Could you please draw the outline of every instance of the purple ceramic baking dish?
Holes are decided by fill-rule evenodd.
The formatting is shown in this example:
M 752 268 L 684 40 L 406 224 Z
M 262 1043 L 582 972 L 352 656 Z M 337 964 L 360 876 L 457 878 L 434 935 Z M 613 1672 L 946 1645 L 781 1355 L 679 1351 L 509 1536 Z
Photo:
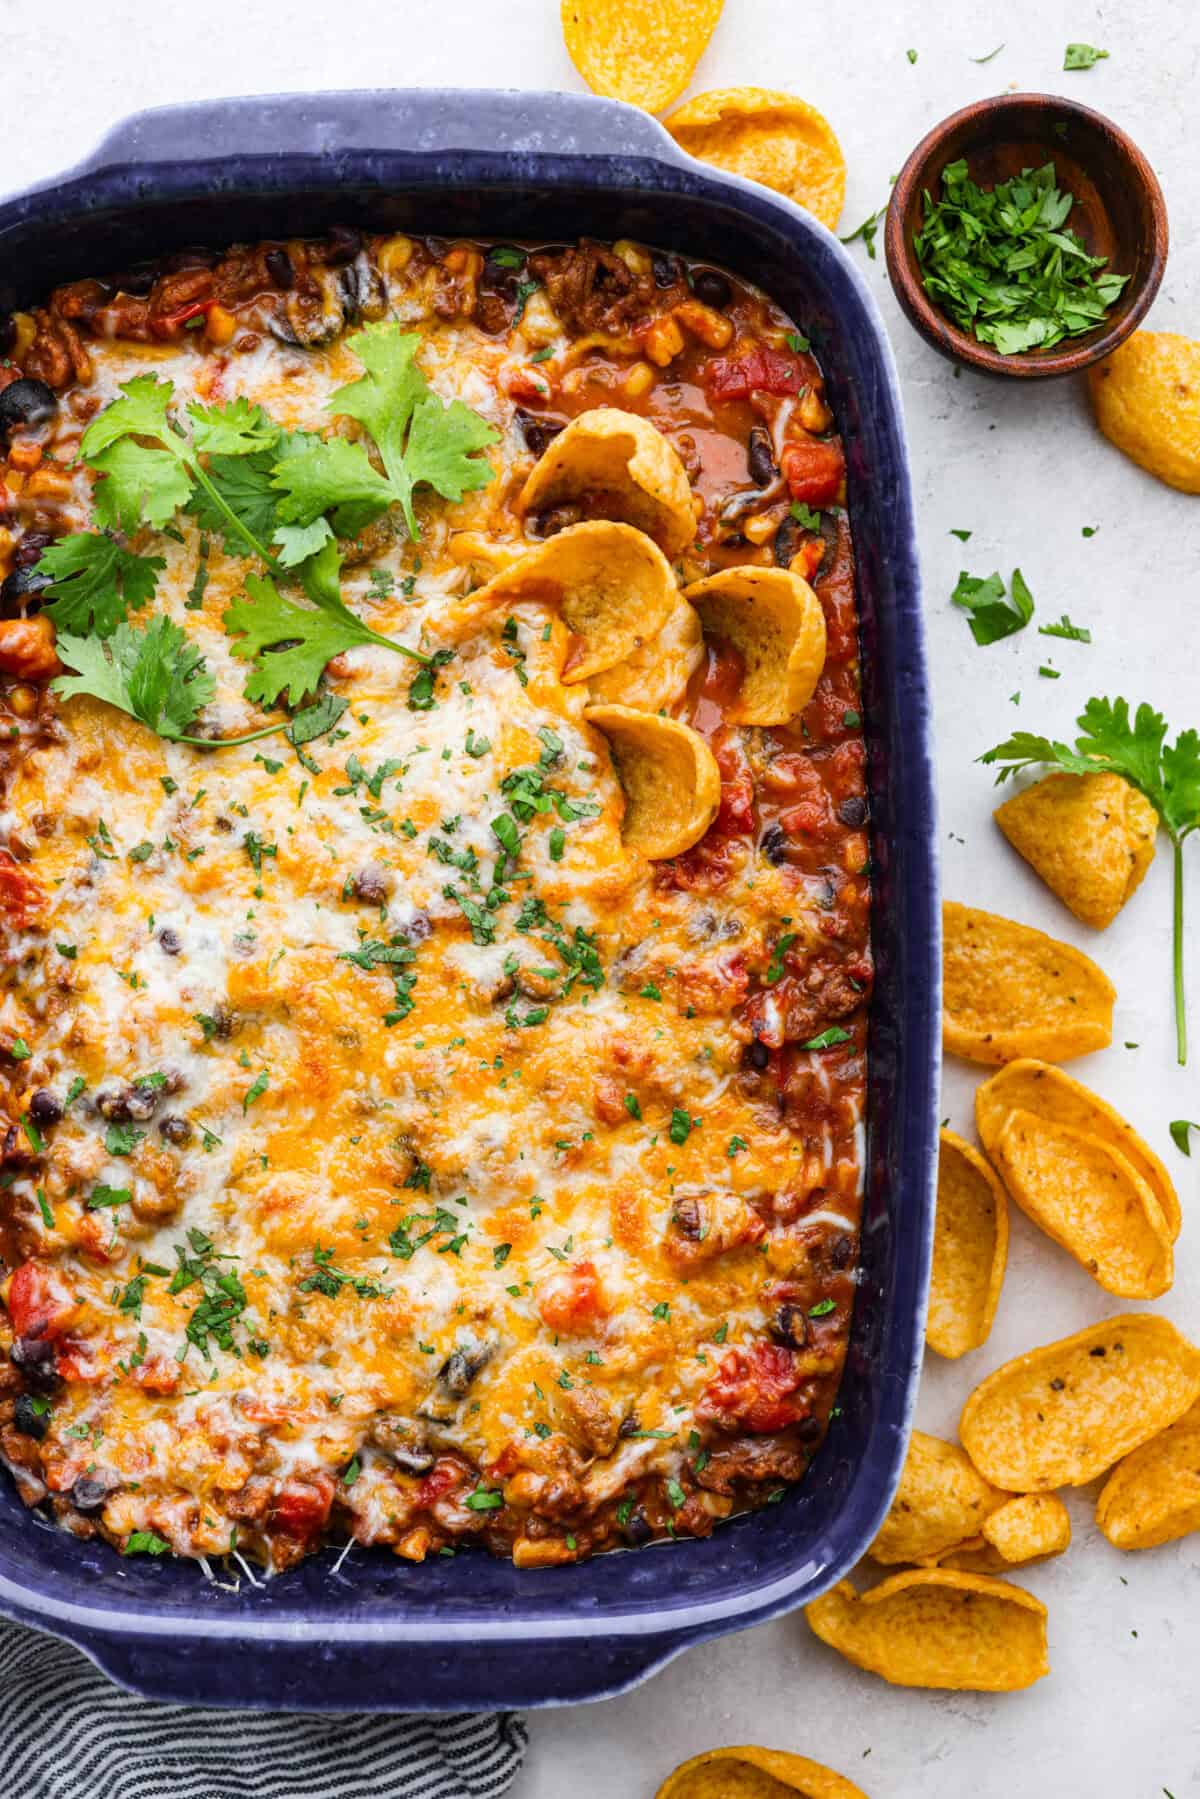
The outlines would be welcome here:
M 393 229 L 545 239 L 628 236 L 716 260 L 759 283 L 791 311 L 819 349 L 849 460 L 849 501 L 859 568 L 876 892 L 873 944 L 879 970 L 872 1019 L 863 1265 L 839 1413 L 804 1485 L 776 1506 L 732 1522 L 710 1537 L 557 1569 L 523 1571 L 479 1553 L 411 1565 L 382 1552 L 325 1553 L 260 1587 L 221 1588 L 188 1562 L 124 1561 L 105 1544 L 79 1543 L 24 1510 L 8 1481 L 0 1481 L 0 1612 L 74 1641 L 116 1680 L 148 1696 L 184 1702 L 314 1710 L 449 1710 L 571 1702 L 610 1695 L 642 1679 L 689 1644 L 768 1619 L 810 1600 L 847 1572 L 874 1535 L 899 1475 L 921 1355 L 932 1220 L 938 1092 L 940 942 L 928 703 L 909 479 L 895 371 L 877 311 L 845 251 L 808 215 L 771 193 L 692 161 L 648 116 L 611 102 L 560 95 L 433 90 L 244 99 L 154 111 L 122 123 L 84 163 L 55 181 L 0 203 L 0 308 L 30 302 L 54 285 L 192 243 L 322 232 L 335 221 Z

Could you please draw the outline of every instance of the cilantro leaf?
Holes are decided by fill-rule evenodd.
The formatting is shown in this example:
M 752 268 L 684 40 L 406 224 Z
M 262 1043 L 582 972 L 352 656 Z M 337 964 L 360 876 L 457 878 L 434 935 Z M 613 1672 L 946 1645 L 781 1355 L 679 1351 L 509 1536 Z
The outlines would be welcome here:
M 912 239 L 926 292 L 960 328 L 1005 354 L 1020 353 L 1089 331 L 1103 319 L 1129 278 L 1107 272 L 1106 258 L 1090 255 L 1079 236 L 1065 225 L 1075 203 L 1072 193 L 1059 188 L 1053 161 L 985 189 L 971 179 L 965 158 L 944 167 L 938 201 L 926 193 L 924 223 Z
M 39 560 L 38 572 L 52 577 L 52 585 L 44 591 L 53 604 L 53 617 L 57 630 L 75 633 L 93 632 L 98 636 L 109 636 L 132 610 L 139 610 L 153 598 L 158 573 L 166 566 L 163 558 L 135 555 L 104 534 L 86 532 L 69 535 L 48 546 Z
M 1098 61 L 1109 58 L 1109 52 L 1083 43 L 1069 43 L 1065 48 L 1063 67 L 1064 71 L 1090 70 Z
M 201 709 L 213 698 L 216 683 L 204 666 L 204 658 L 179 627 L 166 617 L 158 617 L 144 630 L 120 623 L 107 641 L 59 633 L 57 647 L 60 658 L 74 673 L 58 677 L 52 686 L 64 699 L 83 694 L 105 701 L 132 716 L 165 738 L 191 741 L 185 734 Z
M 273 704 L 286 689 L 288 704 L 294 706 L 316 689 L 327 662 L 342 651 L 361 644 L 378 643 L 424 662 L 424 657 L 372 631 L 340 602 L 308 608 L 282 595 L 270 580 L 252 575 L 246 581 L 247 598 L 236 599 L 224 615 L 225 629 L 237 639 L 231 646 L 236 657 L 258 660 L 246 688 L 247 698 L 262 704 Z
M 341 535 L 353 535 L 385 511 L 394 498 L 398 498 L 387 479 L 374 468 L 362 443 L 339 437 L 325 439 L 307 434 L 297 439 L 275 469 L 274 484 L 282 493 L 278 508 L 280 521 L 288 525 L 312 526 L 328 512 L 333 515 L 334 529 Z
M 997 572 L 983 578 L 971 576 L 962 570 L 950 599 L 968 613 L 971 630 L 977 644 L 985 646 L 1000 640 L 1024 628 L 1034 613 L 1034 601 L 1020 570 L 1015 568 L 1012 575 L 1011 593 L 1006 593 L 1005 584 Z
M 171 419 L 174 385 L 146 374 L 121 385 L 119 397 L 93 419 L 81 438 L 80 458 L 102 476 L 94 494 L 95 515 L 100 524 L 132 531 L 142 523 L 160 529 L 201 489 L 207 501 L 203 522 L 227 537 L 229 532 L 275 573 L 279 567 L 263 541 L 225 497 L 219 481 L 230 474 L 226 461 L 262 451 L 280 434 L 260 408 L 236 400 L 226 407 L 191 406 L 189 416 L 195 436 L 189 440 Z M 206 470 L 199 457 L 211 451 L 221 467 Z
M 158 530 L 173 520 L 176 511 L 187 504 L 193 485 L 184 466 L 175 456 L 158 448 L 146 446 L 130 438 L 118 441 L 91 458 L 91 466 L 105 477 L 94 490 L 94 515 L 102 527 L 132 532 L 145 523 Z
M 241 455 L 214 455 L 210 457 L 208 472 L 224 503 L 223 508 L 204 487 L 198 487 L 191 496 L 187 508 L 202 530 L 220 538 L 226 550 L 233 554 L 244 554 L 246 533 L 263 544 L 270 543 L 276 532 L 278 494 L 271 481 L 276 459 L 270 451 Z M 236 522 L 231 524 L 230 512 Z
M 1200 734 L 1194 728 L 1180 732 L 1173 744 L 1167 744 L 1167 723 L 1159 712 L 1142 702 L 1132 718 L 1125 699 L 1090 698 L 1077 721 L 1079 734 L 1073 746 L 1027 732 L 1019 732 L 980 756 L 981 763 L 997 766 L 998 785 L 1026 767 L 1046 765 L 1074 775 L 1113 772 L 1137 787 L 1153 805 L 1172 844 L 1174 857 L 1174 899 L 1173 968 L 1178 1062 L 1183 1065 L 1188 1057 L 1184 981 L 1184 873 L 1182 853 L 1184 839 L 1200 826 Z
M 236 457 L 273 448 L 280 436 L 280 428 L 260 406 L 251 403 L 242 395 L 231 402 L 217 407 L 192 404 L 187 408 L 192 427 L 192 439 L 197 450 L 207 454 Z
M 374 323 L 347 340 L 347 347 L 357 354 L 366 372 L 360 379 L 334 392 L 327 404 L 333 414 L 356 418 L 371 433 L 383 461 L 393 498 L 401 505 L 411 538 L 417 536 L 412 497 L 417 485 L 430 485 L 444 498 L 455 500 L 488 484 L 496 471 L 476 453 L 497 439 L 497 431 L 457 399 L 445 406 L 431 391 L 415 360 L 420 336 L 402 332 L 393 321 Z

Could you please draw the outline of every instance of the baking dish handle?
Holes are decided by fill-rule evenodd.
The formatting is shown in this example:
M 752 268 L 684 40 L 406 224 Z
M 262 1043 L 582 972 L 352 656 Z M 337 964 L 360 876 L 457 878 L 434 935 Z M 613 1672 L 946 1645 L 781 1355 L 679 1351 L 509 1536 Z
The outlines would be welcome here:
M 593 96 L 535 91 L 439 89 L 373 90 L 267 96 L 184 104 L 136 113 L 114 127 L 75 172 L 90 173 L 104 168 L 240 158 L 310 155 L 333 159 L 350 151 L 397 150 L 433 155 L 467 150 L 522 155 L 594 155 L 648 157 L 684 166 L 691 163 L 659 123 L 635 107 Z

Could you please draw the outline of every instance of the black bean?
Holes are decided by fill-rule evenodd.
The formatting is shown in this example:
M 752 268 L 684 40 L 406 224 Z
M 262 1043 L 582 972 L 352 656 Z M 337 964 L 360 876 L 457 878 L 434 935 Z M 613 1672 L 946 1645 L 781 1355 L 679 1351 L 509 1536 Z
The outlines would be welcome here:
M 631 1513 L 620 1527 L 627 1541 L 636 1547 L 643 1546 L 653 1540 L 654 1532 L 641 1509 Z
M 180 954 L 182 947 L 182 943 L 178 933 L 172 927 L 163 927 L 158 934 L 158 942 L 164 953 L 173 957 Z
M 745 1053 L 745 1060 L 755 1069 L 762 1071 L 768 1067 L 770 1062 L 770 1052 L 767 1046 L 756 1039 L 747 1046 Z
M 773 554 L 776 566 L 787 568 L 799 549 L 804 536 L 803 529 L 796 520 L 789 516 L 780 524 L 773 541 Z
M 56 1369 L 54 1343 L 49 1338 L 31 1337 L 16 1337 L 10 1351 L 10 1359 L 13 1365 L 22 1371 L 27 1387 L 40 1394 L 52 1393 L 62 1384 Z
M 667 289 L 678 284 L 683 279 L 684 271 L 683 266 L 679 258 L 667 252 L 652 252 L 652 270 L 656 286 L 661 289 Z
M 32 567 L 20 566 L 13 569 L 0 586 L 0 617 L 10 619 L 31 614 L 38 610 L 40 603 L 37 598 L 43 590 L 51 584 L 51 578 Z
M 747 463 L 750 476 L 758 488 L 765 488 L 776 479 L 778 472 L 775 462 L 770 435 L 764 427 L 756 424 L 751 428 L 747 446 Z
M 84 1474 L 76 1480 L 70 1492 L 71 1503 L 76 1510 L 82 1513 L 91 1513 L 99 1511 L 105 1503 L 111 1490 L 107 1482 Z
M 851 796 L 842 802 L 838 809 L 838 819 L 848 826 L 855 828 L 862 826 L 866 821 L 868 809 L 866 799 L 861 796 Z
M 294 284 L 294 269 L 288 252 L 280 247 L 266 253 L 264 260 L 266 270 L 277 287 L 285 291 L 291 290 Z
M 361 247 L 361 234 L 355 229 L 335 224 L 328 233 L 325 246 L 325 259 L 328 264 L 335 266 L 350 261 L 357 256 Z
M 39 1441 L 43 1440 L 46 1436 L 50 1420 L 48 1410 L 43 1404 L 40 1408 L 32 1395 L 22 1393 L 16 1400 L 14 1409 L 13 1426 L 19 1433 Z
M 718 310 L 724 310 L 731 302 L 733 295 L 732 285 L 726 276 L 712 268 L 704 268 L 693 271 L 691 281 L 692 289 L 696 296 L 703 304 Z
M 549 444 L 565 427 L 565 421 L 557 418 L 539 416 L 518 408 L 514 415 L 514 423 L 519 432 L 526 447 L 535 455 L 540 456 Z
M 54 417 L 58 409 L 58 402 L 54 393 L 44 382 L 30 377 L 21 377 L 0 392 L 0 433 L 6 434 L 18 425 L 37 426 L 47 423 Z
M 231 1038 L 237 1029 L 239 1021 L 236 1013 L 225 1002 L 218 1002 L 213 1008 L 212 1014 L 215 1037 L 225 1040 Z
M 13 554 L 14 567 L 30 568 L 40 560 L 42 553 L 54 540 L 50 532 L 38 531 L 26 531 Z
M 110 1122 L 123 1123 L 129 1122 L 131 1115 L 129 1104 L 129 1089 L 106 1089 L 97 1094 L 94 1102 L 95 1108 L 104 1119 Z
M 385 871 L 377 867 L 369 866 L 357 872 L 353 880 L 353 891 L 356 898 L 365 903 L 378 906 L 386 904 L 390 890 L 390 881 Z
M 161 1135 L 169 1142 L 178 1147 L 186 1146 L 191 1140 L 193 1135 L 193 1127 L 187 1119 L 181 1116 L 172 1114 L 165 1117 L 161 1120 L 158 1127 Z
M 492 1351 L 489 1346 L 469 1346 L 455 1349 L 439 1369 L 437 1378 L 443 1389 L 456 1399 L 464 1397 L 476 1377 L 491 1357 Z
M 851 1264 L 854 1254 L 854 1242 L 852 1237 L 843 1233 L 836 1238 L 830 1248 L 830 1263 L 834 1269 L 843 1270 Z
M 145 297 L 152 291 L 158 272 L 155 264 L 142 268 L 127 270 L 114 279 L 114 285 L 117 291 L 133 297 Z
M 795 1349 L 802 1349 L 807 1345 L 809 1338 L 809 1329 L 807 1316 L 802 1307 L 787 1302 L 779 1306 L 772 1319 L 770 1328 L 773 1336 L 778 1344 Z
M 432 922 L 427 913 L 419 912 L 413 916 L 408 925 L 406 934 L 414 942 L 423 942 L 432 934 Z
M 822 1423 L 816 1416 L 809 1416 L 799 1422 L 797 1433 L 801 1441 L 809 1443 L 814 1442 L 819 1439 L 822 1433 Z
M 629 1439 L 637 1436 L 641 1428 L 636 1413 L 629 1413 L 622 1420 L 618 1428 L 618 1437 L 622 1439 Z
M 696 1242 L 700 1240 L 703 1228 L 703 1219 L 698 1200 L 692 1196 L 677 1200 L 672 1213 L 672 1222 L 681 1235 L 690 1240 Z
M 160 1102 L 163 1090 L 153 1086 L 138 1083 L 129 1088 L 127 1102 L 129 1119 L 139 1122 L 147 1122 L 154 1114 Z
M 778 823 L 774 823 L 764 832 L 760 845 L 763 853 L 772 864 L 778 866 L 787 860 L 787 835 Z
M 29 1103 L 29 1116 L 36 1125 L 42 1128 L 53 1126 L 60 1122 L 63 1116 L 63 1107 L 61 1102 L 53 1092 L 47 1089 L 38 1089 L 32 1096 Z

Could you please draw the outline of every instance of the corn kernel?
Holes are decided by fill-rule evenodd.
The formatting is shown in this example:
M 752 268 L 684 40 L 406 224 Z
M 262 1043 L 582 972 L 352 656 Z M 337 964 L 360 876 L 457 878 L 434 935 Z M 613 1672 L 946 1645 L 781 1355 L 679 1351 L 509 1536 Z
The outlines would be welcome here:
M 651 362 L 660 367 L 666 367 L 684 348 L 683 334 L 672 316 L 655 320 L 646 333 L 643 344 L 645 354 Z
M 405 270 L 411 259 L 414 247 L 412 239 L 403 235 L 396 235 L 386 240 L 379 248 L 377 259 L 380 271 L 385 277 L 398 275 Z
M 655 381 L 655 372 L 649 363 L 638 361 L 630 370 L 623 381 L 623 388 L 626 395 L 632 398 L 642 397 L 649 392 Z
M 12 359 L 18 366 L 22 366 L 24 359 L 32 345 L 36 332 L 35 321 L 30 314 L 18 311 L 13 313 L 12 318 L 14 333 Z
M 11 443 L 8 458 L 10 467 L 20 469 L 28 473 L 38 468 L 43 456 L 42 446 L 28 439 L 18 438 Z
M 21 718 L 31 718 L 36 713 L 38 705 L 38 690 L 33 686 L 22 684 L 11 688 L 6 696 L 7 706 L 14 715 Z
M 816 435 L 821 435 L 832 429 L 833 417 L 829 408 L 815 390 L 811 388 L 803 394 L 798 410 L 799 421 L 806 430 Z
M 614 242 L 613 247 L 614 252 L 636 276 L 650 273 L 652 268 L 651 257 L 645 249 L 628 239 L 621 239 Z
M 772 539 L 779 527 L 779 519 L 768 513 L 761 513 L 745 519 L 741 525 L 741 533 L 750 542 L 756 545 L 761 545 Z
M 696 300 L 680 302 L 673 310 L 673 316 L 694 336 L 711 348 L 722 349 L 728 346 L 734 335 L 733 323 L 724 315 Z
M 217 302 L 208 308 L 206 323 L 206 332 L 210 342 L 215 345 L 222 346 L 230 342 L 238 326 L 238 320 L 234 314 Z

